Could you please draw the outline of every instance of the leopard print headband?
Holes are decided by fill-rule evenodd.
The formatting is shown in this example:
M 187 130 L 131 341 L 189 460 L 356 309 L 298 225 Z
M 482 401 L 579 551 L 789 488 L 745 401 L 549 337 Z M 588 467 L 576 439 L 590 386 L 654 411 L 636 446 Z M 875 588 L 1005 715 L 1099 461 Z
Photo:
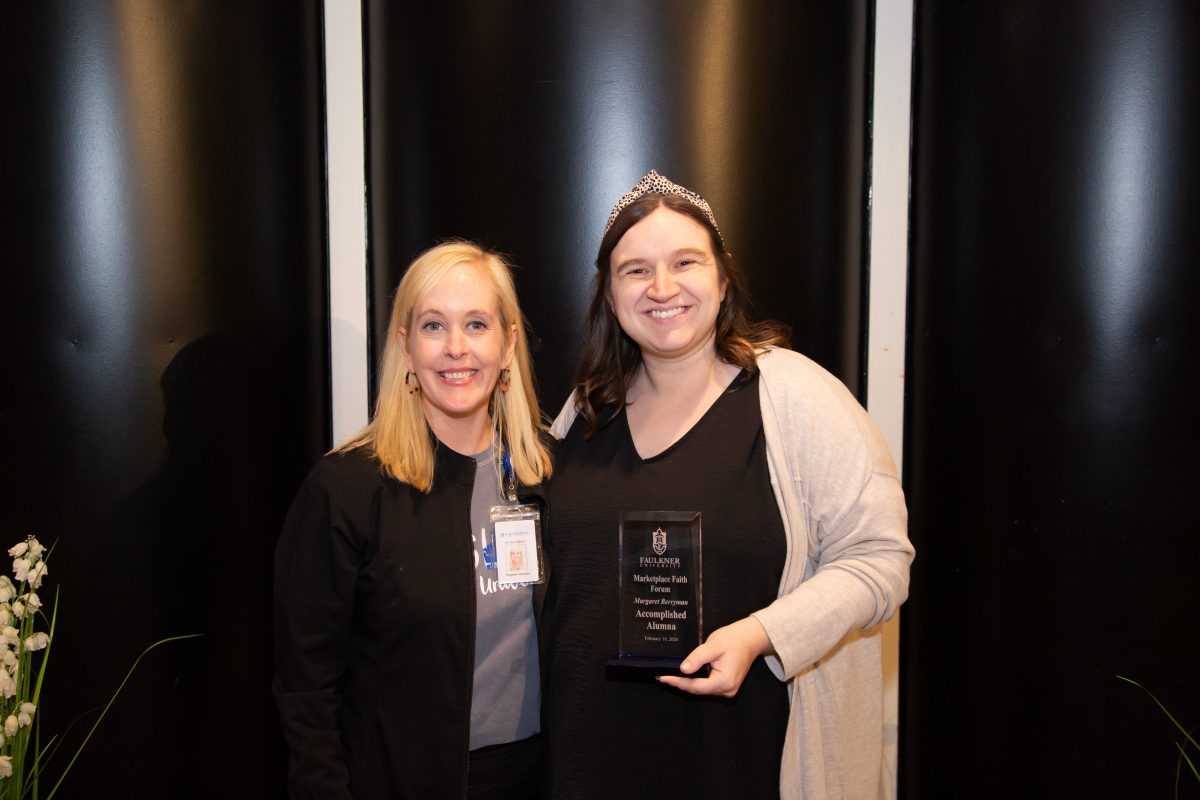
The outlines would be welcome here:
M 604 229 L 604 234 L 607 234 L 620 212 L 632 203 L 644 196 L 652 194 L 673 195 L 683 197 L 697 207 L 704 215 L 716 231 L 719 239 L 723 239 L 710 206 L 699 194 L 673 182 L 652 169 L 638 181 L 631 190 L 622 197 L 612 209 Z

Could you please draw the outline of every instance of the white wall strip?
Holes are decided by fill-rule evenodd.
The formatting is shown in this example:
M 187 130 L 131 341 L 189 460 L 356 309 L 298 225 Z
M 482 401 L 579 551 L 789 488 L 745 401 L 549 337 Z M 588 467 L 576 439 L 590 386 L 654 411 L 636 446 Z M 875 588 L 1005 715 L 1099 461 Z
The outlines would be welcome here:
M 367 336 L 368 284 L 366 269 L 366 216 L 364 134 L 364 99 L 361 0 L 324 0 L 324 22 L 326 94 L 326 144 L 330 273 L 329 284 L 333 442 L 341 441 L 367 423 L 369 402 Z
M 873 105 L 868 343 L 868 409 L 885 436 L 899 465 L 902 458 L 903 436 L 906 299 L 907 286 L 912 42 L 913 38 L 913 0 L 878 0 L 876 6 Z M 884 626 L 885 757 L 891 782 L 882 796 L 895 798 L 898 747 L 899 652 L 898 615 Z

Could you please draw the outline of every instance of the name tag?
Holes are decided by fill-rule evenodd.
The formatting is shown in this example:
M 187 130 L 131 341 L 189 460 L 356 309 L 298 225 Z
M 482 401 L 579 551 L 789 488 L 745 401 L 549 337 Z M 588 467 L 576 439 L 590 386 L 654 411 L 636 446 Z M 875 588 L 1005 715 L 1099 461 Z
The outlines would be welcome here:
M 490 513 L 492 528 L 492 542 L 498 583 L 522 585 L 543 583 L 545 578 L 540 527 L 540 516 L 537 507 L 528 505 L 492 506 Z

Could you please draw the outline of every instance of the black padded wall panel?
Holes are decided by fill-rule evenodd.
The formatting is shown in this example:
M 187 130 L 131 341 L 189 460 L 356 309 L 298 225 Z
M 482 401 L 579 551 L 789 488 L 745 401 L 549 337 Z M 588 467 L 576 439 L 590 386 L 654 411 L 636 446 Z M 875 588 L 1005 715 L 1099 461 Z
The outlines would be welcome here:
M 1194 373 L 1199 360 L 1200 237 L 1193 219 L 1200 213 L 1200 80 L 1200 13 L 1191 2 L 921 2 L 917 3 L 911 300 L 905 473 L 917 556 L 910 600 L 903 613 L 902 788 L 906 797 L 1170 797 L 1177 757 L 1171 725 L 1147 697 L 1114 677 L 1120 673 L 1146 683 L 1192 730 L 1200 721 L 1200 631 L 1194 610 L 1200 559 L 1200 517 L 1194 504 L 1200 432 L 1193 421 Z M 1200 796 L 1185 767 L 1184 796 Z
M 706 195 L 735 254 L 747 269 L 760 316 L 782 319 L 794 326 L 795 344 L 859 390 L 860 377 L 868 3 L 767 3 L 666 1 L 494 2 L 398 3 L 374 0 L 367 3 L 369 113 L 370 238 L 375 339 L 384 334 L 390 295 L 405 267 L 420 250 L 447 236 L 473 237 L 509 254 L 520 267 L 517 286 L 536 335 L 534 353 L 545 406 L 557 412 L 573 374 L 602 226 L 613 203 L 650 167 Z
M 39 711 L 43 743 L 111 695 L 140 649 L 163 635 L 199 632 L 205 637 L 148 655 L 80 758 L 58 797 L 281 797 L 284 752 L 269 687 L 272 671 L 270 615 L 271 556 L 282 517 L 301 478 L 327 444 L 328 415 L 321 121 L 320 4 L 59 2 L 9 8 L 4 29 L 6 243 L 0 345 L 4 376 L 0 396 L 2 547 L 31 532 L 56 545 L 48 584 L 61 587 L 57 628 Z M 94 717 L 94 711 L 74 727 L 47 774 L 57 775 Z

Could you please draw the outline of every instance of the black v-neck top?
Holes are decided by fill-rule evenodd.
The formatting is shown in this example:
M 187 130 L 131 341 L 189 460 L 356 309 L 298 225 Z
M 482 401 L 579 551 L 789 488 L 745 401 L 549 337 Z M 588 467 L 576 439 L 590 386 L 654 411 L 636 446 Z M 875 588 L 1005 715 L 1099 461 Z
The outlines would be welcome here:
M 545 614 L 547 684 L 544 713 L 552 797 L 777 797 L 780 761 L 788 711 L 786 686 L 772 675 L 762 658 L 756 660 L 737 695 L 731 699 L 692 696 L 653 681 L 653 673 L 605 668 L 618 651 L 618 518 L 622 511 L 701 511 L 703 535 L 703 637 L 770 604 L 776 597 L 786 554 L 785 532 L 769 479 L 756 376 L 742 374 L 682 438 L 654 457 L 642 459 L 634 446 L 626 415 L 620 414 L 587 441 L 584 422 L 578 419 L 559 447 L 549 501 L 553 512 L 549 529 L 552 569 Z

